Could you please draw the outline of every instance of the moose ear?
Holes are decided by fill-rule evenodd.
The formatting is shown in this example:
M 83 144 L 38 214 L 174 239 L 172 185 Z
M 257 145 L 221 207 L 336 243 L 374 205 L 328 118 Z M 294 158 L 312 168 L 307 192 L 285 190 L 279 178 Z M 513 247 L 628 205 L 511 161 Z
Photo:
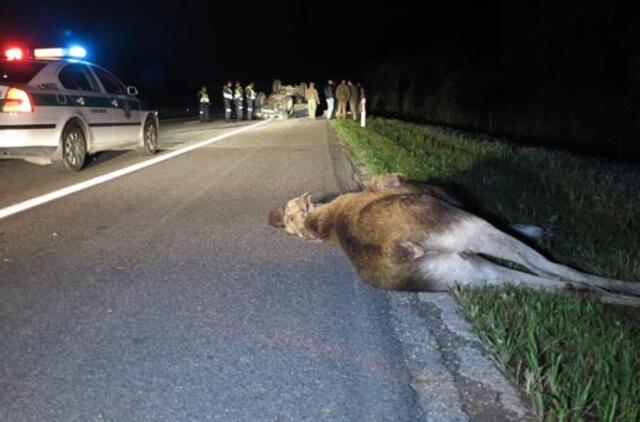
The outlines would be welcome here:
M 302 195 L 303 207 L 302 205 L 303 212 L 307 212 L 311 211 L 314 207 L 314 206 L 311 200 L 311 194 L 312 193 L 308 192 Z
M 270 211 L 268 218 L 269 224 L 275 227 L 284 227 L 284 208 L 279 208 L 281 209 L 277 209 Z

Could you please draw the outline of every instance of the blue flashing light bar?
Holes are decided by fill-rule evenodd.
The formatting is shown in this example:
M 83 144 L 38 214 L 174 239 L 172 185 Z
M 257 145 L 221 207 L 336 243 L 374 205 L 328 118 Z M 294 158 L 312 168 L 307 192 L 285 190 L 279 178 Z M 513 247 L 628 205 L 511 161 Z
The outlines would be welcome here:
M 82 58 L 86 57 L 87 53 L 86 49 L 84 47 L 77 45 L 75 45 L 70 47 L 66 50 L 67 56 L 77 58 Z

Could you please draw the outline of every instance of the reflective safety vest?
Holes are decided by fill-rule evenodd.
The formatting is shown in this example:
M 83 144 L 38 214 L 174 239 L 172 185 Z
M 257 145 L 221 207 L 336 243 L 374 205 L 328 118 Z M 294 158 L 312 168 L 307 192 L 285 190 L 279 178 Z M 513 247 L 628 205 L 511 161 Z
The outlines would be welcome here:
M 256 96 L 256 94 L 254 90 L 252 88 L 248 87 L 245 90 L 245 92 L 247 99 L 254 100 L 255 100 Z
M 207 93 L 203 90 L 202 90 L 198 92 L 198 96 L 200 97 L 200 103 L 210 103 L 209 97 Z
M 238 86 L 237 88 L 236 86 L 234 93 L 234 97 L 233 99 L 237 101 L 242 101 L 243 99 L 243 91 L 242 87 Z
M 223 98 L 231 100 L 233 99 L 233 94 L 232 90 L 229 86 L 225 85 L 223 87 Z

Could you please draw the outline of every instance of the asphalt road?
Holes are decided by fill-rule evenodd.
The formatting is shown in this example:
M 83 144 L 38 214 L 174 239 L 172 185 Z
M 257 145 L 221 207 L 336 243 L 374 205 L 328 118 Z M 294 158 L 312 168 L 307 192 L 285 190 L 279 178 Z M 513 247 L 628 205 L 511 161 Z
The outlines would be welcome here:
M 267 211 L 308 190 L 319 196 L 355 188 L 350 168 L 325 121 L 292 120 L 264 125 L 114 180 L 0 220 L 0 421 L 203 421 L 416 421 L 421 417 L 399 342 L 393 334 L 387 294 L 361 282 L 341 252 L 324 244 L 306 243 L 266 224 Z M 0 161 L 0 208 L 142 161 L 134 152 L 100 154 L 83 172 L 71 175 L 20 162 Z M 182 122 L 162 126 L 162 148 L 172 150 L 237 129 L 237 124 Z

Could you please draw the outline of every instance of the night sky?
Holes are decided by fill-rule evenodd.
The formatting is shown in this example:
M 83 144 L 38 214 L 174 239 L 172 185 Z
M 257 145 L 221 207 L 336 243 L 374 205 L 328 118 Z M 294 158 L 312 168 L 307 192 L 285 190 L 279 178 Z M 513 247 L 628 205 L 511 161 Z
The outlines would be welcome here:
M 491 19 L 497 18 L 492 8 L 481 2 L 424 2 L 424 12 L 408 2 L 392 2 L 385 6 L 355 5 L 348 2 L 331 3 L 315 2 L 312 7 L 304 6 L 305 2 L 261 2 L 258 6 L 243 2 L 187 1 L 166 2 L 139 0 L 24 1 L 2 1 L 0 8 L 0 43 L 6 45 L 13 42 L 33 47 L 63 45 L 77 41 L 88 47 L 89 60 L 107 67 L 127 83 L 138 86 L 143 96 L 161 105 L 190 101 L 199 84 L 206 83 L 214 90 L 227 79 L 256 82 L 259 89 L 268 89 L 274 77 L 289 82 L 311 81 L 322 82 L 329 78 L 360 78 L 367 66 L 372 66 L 396 50 L 420 48 L 446 49 L 464 54 L 493 47 Z

